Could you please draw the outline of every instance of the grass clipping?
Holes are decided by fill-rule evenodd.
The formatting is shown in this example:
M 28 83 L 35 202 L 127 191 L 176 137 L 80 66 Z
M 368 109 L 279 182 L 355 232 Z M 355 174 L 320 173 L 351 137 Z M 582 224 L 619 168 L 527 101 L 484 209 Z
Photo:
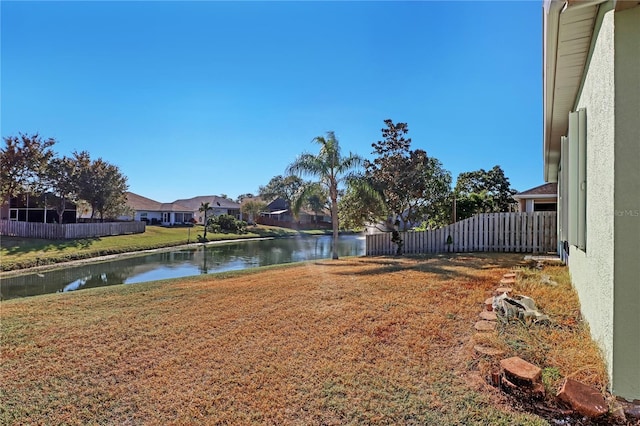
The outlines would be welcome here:
M 317 262 L 225 276 L 205 276 L 163 282 L 103 288 L 3 302 L 1 311 L 2 361 L 0 365 L 0 424 L 324 424 L 446 424 L 539 425 L 547 423 L 535 415 L 516 412 L 495 390 L 479 379 L 478 362 L 469 346 L 480 307 L 503 273 L 519 263 L 521 255 L 463 255 L 420 258 L 356 258 Z M 587 330 L 578 318 L 575 298 L 565 302 L 533 292 L 532 296 L 558 325 L 545 330 L 522 330 L 503 342 L 509 350 L 541 365 L 555 367 L 562 375 L 575 374 L 576 378 L 602 384 L 598 358 L 584 355 L 589 342 Z M 522 291 L 534 291 L 524 278 Z

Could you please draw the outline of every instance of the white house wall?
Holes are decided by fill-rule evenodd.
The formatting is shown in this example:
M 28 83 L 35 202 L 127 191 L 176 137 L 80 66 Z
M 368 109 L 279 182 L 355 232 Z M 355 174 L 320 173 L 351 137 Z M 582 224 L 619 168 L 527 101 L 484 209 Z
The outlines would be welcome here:
M 616 84 L 615 125 L 615 202 L 614 219 L 615 256 L 614 321 L 613 392 L 626 397 L 640 399 L 640 186 L 640 6 L 615 13 L 615 80 Z
M 578 103 L 577 108 L 586 108 L 587 122 L 587 234 L 586 252 L 570 246 L 568 262 L 572 281 L 579 295 L 582 313 L 590 326 L 592 336 L 601 348 L 611 376 L 613 363 L 614 265 L 614 213 L 611 208 L 614 204 L 614 142 L 615 138 L 614 59 L 614 13 L 613 9 L 605 14 L 601 25 Z
M 590 327 L 592 336 L 599 345 L 606 361 L 613 394 L 640 400 L 640 309 L 640 261 L 640 114 L 640 6 L 616 12 L 612 9 L 602 15 L 601 25 L 596 25 L 595 43 L 575 110 L 586 108 L 587 133 L 586 140 L 587 165 L 586 170 L 586 247 L 584 251 L 574 246 L 569 247 L 568 262 L 572 280 L 580 298 L 581 310 Z

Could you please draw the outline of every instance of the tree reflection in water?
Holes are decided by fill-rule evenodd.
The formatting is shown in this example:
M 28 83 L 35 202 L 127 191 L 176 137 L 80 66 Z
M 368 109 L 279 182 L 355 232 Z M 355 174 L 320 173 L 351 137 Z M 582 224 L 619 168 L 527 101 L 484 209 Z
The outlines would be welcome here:
M 326 236 L 282 239 L 234 242 L 161 252 L 111 261 L 97 263 L 38 273 L 34 273 L 5 278 L 0 281 L 0 299 L 7 299 L 32 296 L 42 294 L 70 291 L 124 283 L 129 284 L 154 280 L 251 268 L 255 267 L 325 258 L 331 258 L 331 236 Z M 340 237 L 338 248 L 339 257 L 364 255 L 364 237 L 351 235 Z

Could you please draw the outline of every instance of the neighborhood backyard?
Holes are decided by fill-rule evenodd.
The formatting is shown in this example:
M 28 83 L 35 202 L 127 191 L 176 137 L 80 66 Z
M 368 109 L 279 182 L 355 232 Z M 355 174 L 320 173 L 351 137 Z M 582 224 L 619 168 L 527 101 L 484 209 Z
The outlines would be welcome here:
M 579 313 L 579 304 L 563 266 L 547 266 L 541 271 L 523 260 L 522 254 L 451 254 L 408 257 L 352 257 L 134 285 L 109 287 L 3 302 L 1 311 L 2 361 L 0 368 L 0 422 L 6 424 L 386 424 L 543 425 L 556 418 L 572 419 L 553 399 L 562 379 L 569 376 L 604 392 L 607 386 L 605 367 Z M 504 273 L 517 272 L 514 292 L 532 297 L 551 321 L 546 325 L 519 321 L 499 322 L 495 333 L 478 333 L 473 327 Z M 501 358 L 519 356 L 540 367 L 546 396 L 535 400 L 517 399 L 488 384 Z M 477 353 L 474 345 L 489 344 L 503 352 L 500 358 Z

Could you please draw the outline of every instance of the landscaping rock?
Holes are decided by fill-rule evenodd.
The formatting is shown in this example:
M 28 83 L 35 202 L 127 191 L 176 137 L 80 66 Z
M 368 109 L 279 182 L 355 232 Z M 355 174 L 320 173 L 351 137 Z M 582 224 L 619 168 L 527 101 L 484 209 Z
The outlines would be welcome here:
M 503 376 L 501 379 L 501 384 L 503 389 L 508 392 L 512 394 L 523 398 L 532 399 L 540 399 L 544 398 L 545 394 L 544 385 L 541 383 L 536 383 L 532 385 L 528 385 L 520 383 L 519 384 L 515 383 L 515 380 L 510 380 L 506 377 Z
M 507 358 L 500 361 L 500 365 L 504 374 L 509 380 L 517 382 L 523 382 L 533 387 L 534 383 L 539 383 L 541 376 L 541 369 L 538 367 L 516 356 L 516 357 Z
M 479 345 L 475 345 L 474 350 L 480 354 L 484 355 L 493 356 L 499 356 L 504 355 L 505 351 L 495 348 L 489 346 Z
M 577 412 L 585 416 L 593 418 L 602 416 L 608 412 L 607 404 L 603 396 L 597 389 L 574 380 L 567 378 L 557 395 L 558 398 L 566 403 Z
M 636 421 L 640 420 L 640 404 L 636 404 L 628 403 L 623 405 L 624 412 L 627 417 L 635 420 Z
M 493 309 L 493 303 L 494 301 L 493 297 L 491 297 L 485 300 L 485 307 L 487 311 L 492 311 Z
M 499 287 L 494 291 L 494 295 L 497 296 L 498 296 L 505 293 L 510 293 L 514 290 L 510 287 Z
M 493 298 L 493 310 L 503 315 L 507 318 L 517 318 L 523 320 L 530 320 L 536 323 L 546 323 L 550 322 L 549 317 L 538 311 L 534 301 L 530 298 L 525 296 L 518 296 L 518 298 L 509 297 L 507 293 L 503 293 Z
M 493 311 L 481 311 L 479 315 L 482 320 L 493 321 L 497 321 L 497 316 L 495 312 Z
M 516 282 L 515 278 L 504 278 L 500 280 L 500 284 L 505 286 L 510 285 L 512 285 L 516 283 Z
M 505 273 L 503 276 L 504 279 L 514 279 L 515 281 L 516 275 L 517 277 L 516 273 Z
M 484 320 L 479 320 L 481 321 L 476 322 L 474 326 L 475 329 L 479 331 L 494 331 L 496 328 L 496 322 Z

